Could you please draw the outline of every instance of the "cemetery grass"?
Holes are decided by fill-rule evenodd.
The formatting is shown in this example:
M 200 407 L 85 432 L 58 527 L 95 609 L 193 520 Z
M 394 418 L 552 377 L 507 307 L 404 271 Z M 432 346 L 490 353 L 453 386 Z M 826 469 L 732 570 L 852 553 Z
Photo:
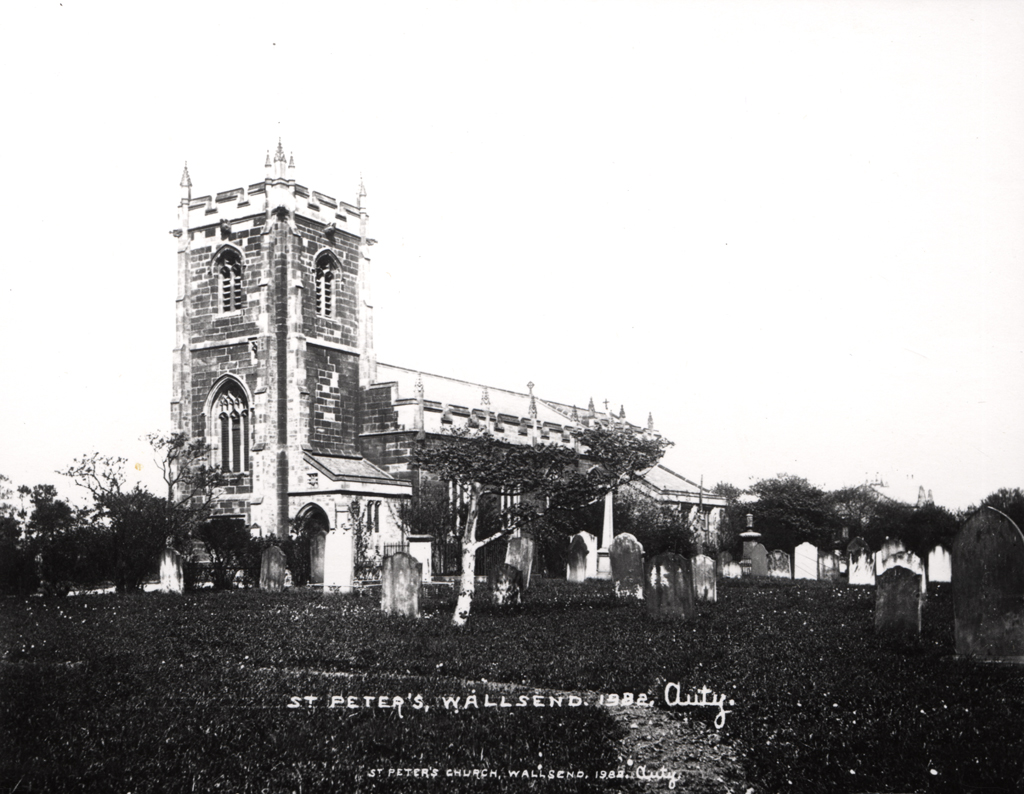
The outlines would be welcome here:
M 699 605 L 698 619 L 688 623 L 653 622 L 639 604 L 614 601 L 608 584 L 539 580 L 519 608 L 501 611 L 480 599 L 465 629 L 450 627 L 452 597 L 425 596 L 420 621 L 383 616 L 374 597 L 327 596 L 305 591 L 81 596 L 67 599 L 4 599 L 0 613 L 0 791 L 667 791 L 665 783 L 599 780 L 599 770 L 630 770 L 645 760 L 619 757 L 622 729 L 606 709 L 588 707 L 443 709 L 441 696 L 532 690 L 646 694 L 682 728 L 684 719 L 712 732 L 715 710 L 664 705 L 664 684 L 678 681 L 684 694 L 705 686 L 733 703 L 720 738 L 742 749 L 746 777 L 758 792 L 1024 791 L 1024 668 L 968 663 L 954 659 L 950 586 L 933 585 L 925 606 L 921 642 L 898 646 L 878 639 L 873 632 L 874 589 L 799 582 L 719 580 L 719 603 Z M 325 708 L 336 695 L 403 697 L 405 708 Z M 496 779 L 445 778 L 448 769 L 498 771 Z M 436 769 L 438 778 L 388 777 L 388 769 Z M 548 780 L 548 770 L 584 771 L 584 779 Z M 543 778 L 510 778 L 509 769 L 542 770 Z M 295 696 L 317 697 L 313 708 L 287 708 Z M 418 694 L 431 709 L 411 707 Z

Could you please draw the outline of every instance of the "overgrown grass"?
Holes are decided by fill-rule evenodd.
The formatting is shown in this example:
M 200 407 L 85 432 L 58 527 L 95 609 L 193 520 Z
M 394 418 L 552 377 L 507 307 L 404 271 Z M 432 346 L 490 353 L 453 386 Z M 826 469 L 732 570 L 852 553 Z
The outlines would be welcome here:
M 704 605 L 693 623 L 652 623 L 640 605 L 615 602 L 606 583 L 538 582 L 521 608 L 508 612 L 478 603 L 465 630 L 450 627 L 451 601 L 430 596 L 420 621 L 384 617 L 373 598 L 247 592 L 83 597 L 59 600 L 4 600 L 0 791 L 380 791 L 612 791 L 623 786 L 596 779 L 595 771 L 622 767 L 614 746 L 620 730 L 605 710 L 588 707 L 443 709 L 440 696 L 498 691 L 492 683 L 564 690 L 644 694 L 660 704 L 666 682 L 680 682 L 684 693 L 704 686 L 735 701 L 722 735 L 741 742 L 750 778 L 762 792 L 1024 791 L 1024 669 L 962 662 L 954 659 L 949 587 L 934 586 L 925 607 L 923 640 L 912 647 L 889 646 L 873 633 L 873 589 L 786 582 L 720 582 L 718 604 Z M 404 708 L 325 708 L 332 696 L 402 696 Z M 507 769 L 586 771 L 588 778 L 569 781 L 510 778 Z M 440 768 L 438 779 L 386 777 L 395 768 Z M 444 778 L 448 769 L 498 771 L 497 779 Z M 715 710 L 690 708 L 684 715 L 711 724 Z M 299 708 L 288 708 L 296 695 L 320 698 Z M 431 710 L 409 706 L 418 693 Z

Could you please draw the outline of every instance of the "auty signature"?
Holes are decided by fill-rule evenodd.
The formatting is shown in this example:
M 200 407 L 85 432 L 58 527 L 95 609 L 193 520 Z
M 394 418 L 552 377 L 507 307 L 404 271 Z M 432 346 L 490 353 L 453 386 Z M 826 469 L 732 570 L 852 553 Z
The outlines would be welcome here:
M 711 689 L 705 686 L 691 695 L 687 693 L 685 701 L 680 699 L 681 691 L 681 684 L 677 682 L 671 682 L 666 684 L 664 692 L 664 702 L 669 706 L 691 706 L 716 707 L 720 710 L 715 719 L 715 728 L 720 730 L 724 727 L 726 715 L 733 712 L 723 709 L 726 699 L 725 695 L 714 696 Z M 734 701 L 730 700 L 728 705 L 734 705 Z M 708 695 L 713 695 L 709 700 Z M 699 694 L 700 698 L 695 697 Z

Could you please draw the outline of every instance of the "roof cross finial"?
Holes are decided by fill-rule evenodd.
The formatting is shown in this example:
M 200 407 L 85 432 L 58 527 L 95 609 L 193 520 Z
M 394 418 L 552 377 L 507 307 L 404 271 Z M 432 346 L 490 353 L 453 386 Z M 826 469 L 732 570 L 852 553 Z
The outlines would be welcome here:
M 285 156 L 280 136 L 277 147 L 274 159 L 275 162 L 285 162 Z

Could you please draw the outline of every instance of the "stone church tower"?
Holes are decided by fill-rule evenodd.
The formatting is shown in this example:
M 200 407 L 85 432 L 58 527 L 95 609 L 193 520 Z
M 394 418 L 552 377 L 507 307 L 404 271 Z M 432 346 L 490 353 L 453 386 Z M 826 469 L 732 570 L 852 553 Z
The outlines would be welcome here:
M 272 159 L 268 151 L 263 182 L 193 199 L 187 166 L 182 178 L 178 230 L 178 285 L 171 416 L 176 429 L 206 439 L 227 482 L 216 512 L 243 518 L 258 535 L 284 535 L 294 516 L 313 509 L 326 530 L 342 526 L 352 508 L 352 497 L 375 499 L 378 523 L 381 500 L 408 498 L 412 489 L 362 458 L 358 450 L 363 392 L 376 379 L 368 285 L 369 246 L 363 188 L 352 205 L 296 184 L 293 161 L 287 162 L 280 142 Z

